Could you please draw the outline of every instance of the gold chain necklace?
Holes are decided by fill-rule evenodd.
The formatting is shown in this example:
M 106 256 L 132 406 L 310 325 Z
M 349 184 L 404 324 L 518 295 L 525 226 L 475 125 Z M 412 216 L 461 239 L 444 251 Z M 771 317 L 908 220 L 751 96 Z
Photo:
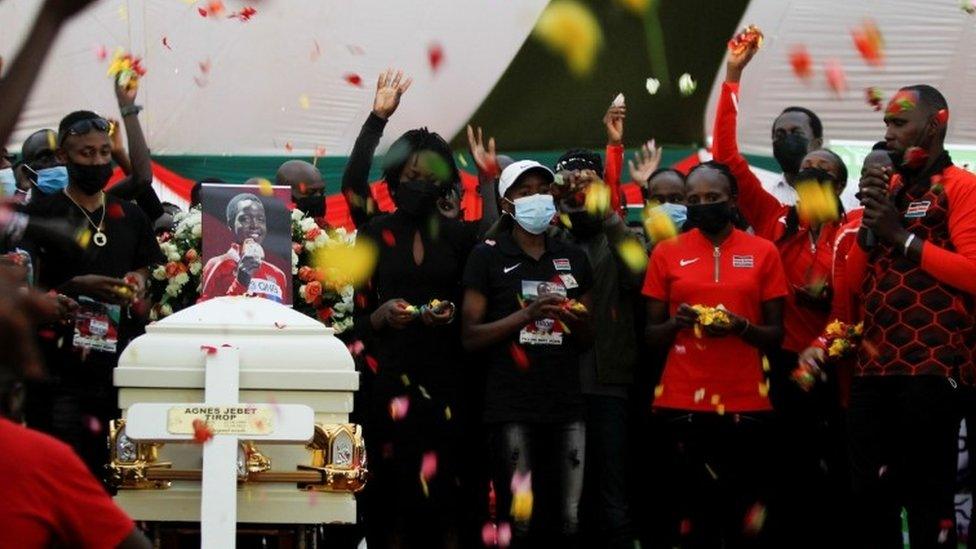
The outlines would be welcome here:
M 107 209 L 106 206 L 104 194 L 102 196 L 101 206 L 103 211 L 101 217 L 100 222 L 96 225 L 91 218 L 86 210 L 69 195 L 65 186 L 62 191 L 65 196 L 80 210 L 95 230 L 96 231 L 92 238 L 92 242 L 100 247 L 104 247 L 107 242 L 107 238 L 102 229 Z

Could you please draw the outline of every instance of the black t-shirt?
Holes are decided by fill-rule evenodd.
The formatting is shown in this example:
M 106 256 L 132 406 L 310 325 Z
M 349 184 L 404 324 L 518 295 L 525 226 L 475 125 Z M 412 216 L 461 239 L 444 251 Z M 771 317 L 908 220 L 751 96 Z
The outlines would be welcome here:
M 85 250 L 57 248 L 35 243 L 32 247 L 35 263 L 37 286 L 46 289 L 55 289 L 76 276 L 92 274 L 122 278 L 129 272 L 161 263 L 165 261 L 146 215 L 137 205 L 106 194 L 104 232 L 107 239 L 105 246 L 99 247 L 91 240 Z M 52 328 L 58 333 L 55 338 L 42 338 L 39 342 L 50 373 L 55 376 L 79 375 L 111 385 L 111 370 L 124 346 L 142 331 L 142 321 L 123 311 L 118 333 L 117 353 L 100 352 L 80 353 L 72 346 L 74 325 L 57 325 Z M 79 207 L 61 191 L 47 196 L 39 196 L 25 207 L 25 211 L 32 216 L 69 220 L 73 225 L 94 230 Z M 97 225 L 102 217 L 102 208 L 100 207 L 88 215 Z M 103 366 L 100 371 L 79 368 L 82 364 Z
M 85 250 L 50 249 L 42 245 L 35 247 L 37 284 L 44 289 L 56 288 L 76 276 L 92 274 L 121 278 L 129 272 L 165 261 L 154 235 L 149 220 L 138 206 L 106 194 L 105 233 L 107 241 L 105 246 L 100 247 L 91 242 Z M 25 207 L 25 211 L 32 216 L 69 220 L 74 225 L 95 231 L 79 207 L 61 191 L 51 195 L 39 196 Z M 87 215 L 97 224 L 102 219 L 102 207 Z
M 581 419 L 583 410 L 579 372 L 579 356 L 581 351 L 573 334 L 567 332 L 560 322 L 552 319 L 543 319 L 528 324 L 505 341 L 487 348 L 488 371 L 485 399 L 485 422 L 492 423 L 519 421 L 524 422 L 561 422 Z M 494 322 L 517 311 L 542 294 L 556 292 L 572 299 L 578 299 L 589 291 L 592 284 L 592 272 L 586 253 L 574 244 L 547 237 L 546 250 L 538 261 L 526 255 L 516 243 L 508 231 L 475 247 L 465 269 L 463 281 L 465 288 L 479 291 L 487 298 L 487 305 L 484 323 Z

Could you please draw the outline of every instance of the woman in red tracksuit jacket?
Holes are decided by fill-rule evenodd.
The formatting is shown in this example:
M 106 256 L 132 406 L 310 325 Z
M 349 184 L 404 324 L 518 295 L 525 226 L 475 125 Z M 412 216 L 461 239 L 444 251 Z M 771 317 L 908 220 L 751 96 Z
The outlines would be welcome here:
M 843 465 L 846 459 L 842 452 L 833 451 L 840 427 L 836 383 L 817 387 L 808 394 L 791 381 L 790 374 L 798 365 L 798 355 L 818 336 L 829 321 L 832 289 L 831 282 L 835 240 L 839 229 L 847 220 L 844 215 L 838 220 L 816 225 L 800 219 L 797 207 L 784 205 L 765 190 L 737 147 L 738 77 L 757 49 L 752 48 L 740 53 L 729 52 L 727 79 L 722 86 L 717 108 L 713 137 L 713 159 L 729 166 L 740 185 L 739 207 L 757 235 L 775 243 L 781 257 L 792 292 L 785 305 L 784 320 L 785 335 L 781 349 L 768 353 L 771 368 L 769 397 L 779 416 L 782 430 L 778 446 L 783 455 L 777 457 L 779 485 L 784 488 L 779 500 L 771 511 L 768 525 L 774 538 L 790 536 L 790 532 L 807 531 L 809 523 L 826 524 L 826 518 L 847 485 Z M 814 179 L 821 183 L 831 180 L 837 198 L 847 182 L 847 172 L 842 160 L 830 150 L 818 149 L 806 152 L 792 181 L 799 182 Z M 814 546 L 824 546 L 841 533 L 825 526 L 812 533 L 808 541 Z M 842 211 L 841 202 L 837 199 L 838 210 Z

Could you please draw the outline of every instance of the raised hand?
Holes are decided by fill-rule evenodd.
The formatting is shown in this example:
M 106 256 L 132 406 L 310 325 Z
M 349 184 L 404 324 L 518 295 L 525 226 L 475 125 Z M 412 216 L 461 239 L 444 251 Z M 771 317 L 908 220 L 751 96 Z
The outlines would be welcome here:
M 373 112 L 382 119 L 387 120 L 395 112 L 399 105 L 401 97 L 409 88 L 412 83 L 412 78 L 408 77 L 404 78 L 403 70 L 398 70 L 394 73 L 393 69 L 388 69 L 379 75 L 373 108 Z
M 470 124 L 467 127 L 467 135 L 469 146 L 469 151 L 480 171 L 492 178 L 500 176 L 500 169 L 497 160 L 495 141 L 493 137 L 490 137 L 486 147 L 481 126 L 477 128 L 477 134 Z
M 663 152 L 662 147 L 656 147 L 656 142 L 652 139 L 644 144 L 639 151 L 635 154 L 634 159 L 628 160 L 628 164 L 630 175 L 633 181 L 643 188 L 646 188 L 651 174 L 659 168 Z
M 603 118 L 603 122 L 607 132 L 608 144 L 613 145 L 618 145 L 622 144 L 624 132 L 624 121 L 626 114 L 626 106 L 615 106 L 611 104 Z
M 750 44 L 738 51 L 729 51 L 726 63 L 727 72 L 726 77 L 726 81 L 735 83 L 739 82 L 743 71 L 760 47 L 756 44 Z
M 120 108 L 133 105 L 135 102 L 138 90 L 138 85 L 121 85 L 118 78 L 116 78 L 113 85 L 118 103 Z

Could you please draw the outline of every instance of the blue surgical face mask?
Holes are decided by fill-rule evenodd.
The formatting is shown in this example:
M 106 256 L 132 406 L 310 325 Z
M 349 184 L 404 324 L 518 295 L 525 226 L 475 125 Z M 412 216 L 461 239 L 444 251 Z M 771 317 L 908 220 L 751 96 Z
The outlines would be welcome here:
M 35 186 L 44 194 L 49 195 L 60 191 L 66 187 L 68 183 L 68 174 L 65 166 L 57 166 L 36 171 L 27 166 L 28 170 L 34 173 L 36 179 L 34 182 Z
M 518 198 L 510 202 L 515 206 L 514 220 L 527 232 L 537 235 L 545 232 L 556 213 L 556 207 L 552 195 L 548 194 L 537 194 L 529 196 Z
M 14 196 L 17 190 L 15 177 L 13 171 L 13 169 L 8 167 L 4 169 L 0 169 L 0 188 L 4 197 L 10 197 Z
M 671 218 L 677 228 L 680 230 L 683 226 L 687 218 L 687 209 L 686 205 L 667 202 L 659 206 L 665 214 L 666 214 Z

